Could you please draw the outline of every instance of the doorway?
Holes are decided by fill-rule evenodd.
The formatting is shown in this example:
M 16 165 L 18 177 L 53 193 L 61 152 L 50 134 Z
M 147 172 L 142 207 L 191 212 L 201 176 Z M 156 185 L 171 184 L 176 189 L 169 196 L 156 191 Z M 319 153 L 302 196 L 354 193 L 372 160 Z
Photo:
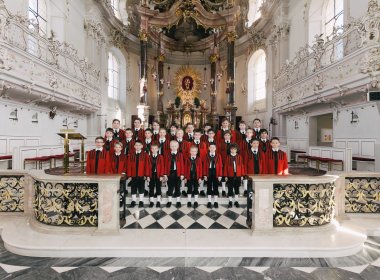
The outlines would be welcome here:
M 326 114 L 310 117 L 309 122 L 309 138 L 310 146 L 322 146 L 333 147 L 333 113 L 328 113 L 330 114 Z

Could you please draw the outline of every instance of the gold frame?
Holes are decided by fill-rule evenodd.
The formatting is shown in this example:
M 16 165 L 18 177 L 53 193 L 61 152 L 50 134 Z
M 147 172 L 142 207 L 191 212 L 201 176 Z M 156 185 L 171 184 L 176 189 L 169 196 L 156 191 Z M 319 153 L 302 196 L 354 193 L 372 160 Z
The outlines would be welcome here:
M 199 97 L 201 91 L 202 85 L 201 77 L 199 72 L 193 68 L 189 66 L 182 66 L 176 73 L 176 94 L 181 98 L 182 104 L 187 104 L 185 103 L 193 104 L 193 101 L 195 97 Z M 193 81 L 193 86 L 191 90 L 187 90 L 183 89 L 182 85 L 183 79 L 188 76 L 191 77 Z

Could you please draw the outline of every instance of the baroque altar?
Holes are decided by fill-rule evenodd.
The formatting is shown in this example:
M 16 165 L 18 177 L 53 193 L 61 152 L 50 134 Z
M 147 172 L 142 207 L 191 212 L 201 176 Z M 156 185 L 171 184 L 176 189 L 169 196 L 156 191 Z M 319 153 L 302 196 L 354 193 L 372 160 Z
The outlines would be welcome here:
M 183 66 L 177 71 L 175 80 L 176 82 L 176 96 L 175 101 L 169 100 L 166 108 L 167 116 L 167 125 L 176 124 L 179 126 L 184 126 L 188 123 L 193 123 L 196 128 L 202 127 L 207 122 L 209 111 L 207 107 L 206 100 L 200 100 L 199 97 L 201 90 L 202 84 L 199 72 L 188 66 Z

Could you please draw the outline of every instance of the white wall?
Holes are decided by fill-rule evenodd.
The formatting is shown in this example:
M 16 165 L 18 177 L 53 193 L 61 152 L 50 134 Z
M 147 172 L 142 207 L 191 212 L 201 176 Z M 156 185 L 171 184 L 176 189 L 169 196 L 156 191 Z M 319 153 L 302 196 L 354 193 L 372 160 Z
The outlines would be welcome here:
M 40 145 L 55 145 L 60 143 L 59 141 L 60 137 L 56 134 L 60 132 L 60 129 L 65 129 L 62 125 L 65 118 L 68 117 L 68 122 L 71 123 L 79 119 L 78 127 L 76 131 L 85 135 L 87 135 L 87 127 L 85 118 L 82 116 L 75 115 L 59 112 L 53 120 L 49 118 L 47 110 L 43 110 L 22 105 L 8 104 L 4 104 L 4 102 L 0 102 L 0 119 L 2 120 L 0 128 L 0 135 L 6 136 L 35 137 L 40 137 Z M 10 114 L 16 107 L 18 111 L 18 121 L 14 121 L 9 119 Z M 36 112 L 38 115 L 38 123 L 32 123 L 32 117 Z M 72 124 L 69 128 L 73 128 Z

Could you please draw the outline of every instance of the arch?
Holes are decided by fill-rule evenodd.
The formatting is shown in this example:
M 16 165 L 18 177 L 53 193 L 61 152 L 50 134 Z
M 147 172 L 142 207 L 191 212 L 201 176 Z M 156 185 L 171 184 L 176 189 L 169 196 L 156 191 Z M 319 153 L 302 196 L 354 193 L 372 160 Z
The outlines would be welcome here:
M 248 110 L 251 111 L 265 108 L 267 91 L 266 87 L 267 75 L 267 67 L 266 54 L 263 49 L 258 49 L 260 50 L 255 51 L 252 55 L 248 61 L 247 74 L 248 72 Z
M 119 20 L 121 17 L 120 11 L 121 11 L 120 7 L 121 1 L 119 0 L 110 0 L 110 4 L 114 14 Z

